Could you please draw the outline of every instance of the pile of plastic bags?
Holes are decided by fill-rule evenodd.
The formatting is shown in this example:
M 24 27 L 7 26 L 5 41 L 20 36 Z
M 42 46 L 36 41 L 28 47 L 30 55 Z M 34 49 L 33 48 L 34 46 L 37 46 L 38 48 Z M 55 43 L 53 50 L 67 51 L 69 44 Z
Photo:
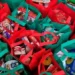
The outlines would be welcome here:
M 0 75 L 75 75 L 75 0 L 0 0 Z

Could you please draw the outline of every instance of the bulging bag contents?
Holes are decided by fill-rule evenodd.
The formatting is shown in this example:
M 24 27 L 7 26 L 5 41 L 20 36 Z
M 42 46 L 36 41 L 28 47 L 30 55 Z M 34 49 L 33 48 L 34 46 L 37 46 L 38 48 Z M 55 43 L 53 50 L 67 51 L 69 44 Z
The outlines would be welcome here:
M 75 0 L 67 0 L 67 5 L 72 6 L 70 7 L 75 8 Z
M 51 75 L 56 75 L 54 74 L 62 70 L 55 60 L 52 53 L 50 51 L 46 51 L 44 55 L 43 55 L 41 60 L 38 66 L 38 74 L 41 75 L 42 72 L 49 72 L 53 74 Z
M 75 50 L 74 43 L 75 45 L 75 40 L 70 40 L 72 41 L 69 41 L 65 43 L 64 42 L 61 46 L 61 51 L 59 47 L 57 50 L 57 52 L 55 52 L 55 59 L 57 55 L 59 59 L 58 62 L 60 59 L 62 63 L 65 71 L 69 74 L 72 75 L 74 75 L 74 71 L 75 73 L 74 68 L 74 66 L 75 62 L 74 64 L 75 57 L 75 53 L 74 55 Z M 60 62 L 59 61 L 59 63 L 60 63 Z
M 74 32 L 75 25 L 74 27 L 75 21 L 74 14 L 75 14 L 73 10 L 72 10 L 64 4 L 62 3 L 60 3 L 52 9 L 50 11 L 48 16 L 49 16 L 52 21 L 62 24 L 68 24 L 72 30 Z
M 7 54 L 3 56 L 0 60 L 0 74 L 3 75 L 10 75 L 8 74 L 12 75 L 15 74 L 13 75 L 18 75 L 25 74 L 24 68 L 25 67 L 16 60 L 9 54 Z
M 75 75 L 75 14 L 74 9 L 75 11 L 75 0 L 0 0 L 0 75 Z M 73 39 L 74 39 L 74 40 L 70 40 Z
M 63 0 L 65 1 L 61 0 L 58 0 L 58 2 L 62 2 L 68 6 L 70 8 L 75 11 L 75 0 Z
M 48 5 L 50 2 L 50 0 L 31 0 L 36 3 L 41 4 L 45 7 L 48 7 Z
M 50 44 L 55 44 L 58 40 L 60 38 L 53 33 L 48 31 L 47 32 L 39 33 L 33 30 L 24 30 L 26 31 L 22 30 L 23 33 L 20 32 L 22 31 L 17 32 L 14 36 L 9 39 L 10 43 L 15 43 L 16 38 L 18 38 L 17 36 L 18 34 L 19 38 L 19 41 L 20 39 L 21 38 L 26 36 L 29 40 L 30 40 L 32 45 L 33 45 L 34 48 L 40 48 L 44 46 L 46 46 Z M 53 36 L 53 40 L 52 38 Z M 30 43 L 29 41 L 28 43 Z M 20 35 L 21 36 L 19 36 L 19 35 Z M 50 37 L 51 37 L 51 38 L 50 39 Z M 23 39 L 23 41 L 24 41 L 24 40 Z
M 14 33 L 22 29 L 25 29 L 22 27 L 17 23 L 7 18 L 5 19 L 1 22 L 0 23 L 0 34 L 5 38 L 8 40 Z
M 54 22 L 50 21 L 50 23 L 46 23 L 39 25 L 39 31 L 42 32 L 50 32 L 54 34 L 57 38 L 56 38 L 57 40 L 54 44 L 50 44 L 46 46 L 46 48 L 50 48 L 54 49 L 58 47 L 58 46 L 62 44 L 62 42 L 63 42 L 67 41 L 69 38 L 72 32 L 69 26 L 65 24 L 61 24 Z M 45 35 L 51 39 L 54 39 L 52 36 L 48 35 Z M 68 37 L 65 37 L 66 36 Z M 43 41 L 43 38 L 42 39 Z M 63 40 L 64 41 L 62 41 L 62 40 Z
M 18 18 L 20 20 L 24 20 L 25 12 L 26 14 L 26 9 L 22 7 L 19 7 L 18 9 L 16 18 Z M 35 18 L 36 18 L 36 14 L 29 10 L 28 12 L 29 12 L 27 21 L 30 22 L 28 21 L 34 22 Z
M 18 75 L 25 74 L 24 66 L 21 64 L 16 60 L 9 54 L 9 50 L 8 46 L 5 42 L 5 41 L 1 35 L 0 38 L 0 75 L 9 75 L 7 74 L 13 75 L 11 74 Z
M 75 73 L 74 68 L 75 63 L 75 59 L 69 58 L 67 58 L 66 63 L 66 71 L 71 75 L 73 75 Z
M 17 8 L 13 11 L 11 16 L 9 16 L 10 19 L 14 21 L 23 26 L 24 26 L 28 23 L 33 23 L 38 20 L 41 16 L 40 12 L 34 7 L 30 5 L 29 6 L 26 2 L 22 2 L 19 6 L 18 8 Z
M 66 23 L 70 24 L 71 20 L 71 17 L 67 15 L 62 11 L 58 9 L 55 9 L 54 11 L 56 14 L 57 20 L 62 23 Z M 59 13 L 59 14 L 58 15 L 58 13 Z
M 34 6 L 41 12 L 43 17 L 46 17 L 48 13 L 50 8 L 52 8 L 56 5 L 58 1 L 56 0 L 26 0 L 27 3 Z M 44 14 L 44 12 L 45 12 L 45 13 Z
M 31 34 L 36 37 L 36 36 L 40 36 L 41 41 L 39 43 L 37 46 L 40 47 L 46 46 L 50 44 L 50 45 L 53 44 L 54 44 L 58 41 L 59 37 L 54 34 L 54 33 L 48 31 L 44 32 L 40 35 L 36 33 L 37 34 Z M 51 37 L 51 38 L 50 39 L 50 37 Z M 53 38 L 52 39 L 52 37 L 53 37 Z M 36 43 L 36 42 L 35 41 L 35 43 Z
M 9 41 L 10 41 L 11 54 L 19 61 L 26 66 L 31 70 L 35 69 L 38 65 L 39 61 L 41 57 L 45 51 L 46 50 L 41 47 L 37 47 L 39 41 L 40 41 L 39 37 L 37 37 L 37 39 L 33 36 L 32 37 L 33 32 L 34 34 L 38 32 L 32 30 L 32 31 L 29 30 L 31 32 L 27 32 L 29 31 L 27 30 L 23 31 L 25 30 L 22 31 L 23 33 L 20 32 L 15 34 L 13 37 L 11 37 Z M 17 35 L 19 34 L 19 35 L 17 38 L 16 35 Z M 37 40 L 37 44 L 36 43 Z M 34 64 L 36 65 L 33 65 Z
M 29 34 L 28 29 L 27 31 L 26 29 L 24 34 L 24 30 L 23 33 L 20 32 L 15 35 L 19 35 L 18 34 L 20 35 L 18 37 L 14 36 L 17 38 L 11 37 L 10 39 L 11 53 L 14 57 L 20 61 L 30 69 L 32 70 L 36 68 L 38 64 L 40 59 L 41 59 L 42 56 L 45 51 L 46 50 L 41 47 L 49 44 L 54 43 L 56 42 L 52 40 L 53 41 L 49 41 L 49 39 L 48 38 L 43 41 L 45 42 L 41 42 L 40 37 L 40 36 L 44 36 L 46 34 L 51 34 L 47 32 L 43 33 L 42 34 L 35 31 L 31 30 Z M 32 64 L 37 63 L 34 65 Z M 53 33 L 52 35 L 54 36 Z M 55 36 L 54 38 L 56 38 Z M 12 38 L 12 42 L 11 40 Z

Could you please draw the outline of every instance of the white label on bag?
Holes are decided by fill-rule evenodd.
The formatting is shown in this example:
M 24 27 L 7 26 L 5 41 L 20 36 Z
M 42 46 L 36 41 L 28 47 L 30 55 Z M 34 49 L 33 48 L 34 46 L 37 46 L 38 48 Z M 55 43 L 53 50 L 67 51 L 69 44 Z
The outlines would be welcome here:
M 75 6 L 71 4 L 67 3 L 67 5 L 75 9 Z
M 57 54 L 58 57 L 61 57 L 65 54 L 61 51 L 59 51 Z
M 11 70 L 16 67 L 18 66 L 18 62 L 15 60 L 11 60 L 7 62 L 1 65 L 3 66 L 0 67 L 6 68 Z
M 43 0 L 43 3 L 49 3 L 51 1 L 49 0 Z
M 49 0 L 33 0 L 31 1 L 42 3 L 49 3 L 51 1 Z
M 61 51 L 59 51 L 57 54 L 58 57 L 60 58 L 65 54 Z M 66 63 L 67 57 L 62 61 L 64 68 L 66 68 Z
M 44 30 L 47 31 L 52 31 L 54 29 L 52 27 L 48 27 Z
M 58 58 L 59 57 L 62 57 L 64 54 L 61 50 L 57 53 Z M 68 52 L 66 48 L 65 50 Z

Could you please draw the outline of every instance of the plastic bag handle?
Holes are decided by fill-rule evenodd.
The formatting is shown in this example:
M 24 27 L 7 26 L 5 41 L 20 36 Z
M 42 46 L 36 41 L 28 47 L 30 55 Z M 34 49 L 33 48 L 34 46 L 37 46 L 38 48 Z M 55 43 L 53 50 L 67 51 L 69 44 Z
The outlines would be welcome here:
M 6 49 L 1 52 L 0 53 L 0 58 L 6 54 L 7 52 L 8 54 L 8 50 Z
M 52 52 L 47 51 L 48 53 L 43 55 L 43 56 L 39 64 L 38 69 L 38 73 L 40 73 L 40 68 L 41 70 L 40 65 L 42 64 L 42 60 L 43 61 L 49 56 L 50 56 L 53 62 L 53 64 L 56 64 L 54 65 L 59 66 L 57 67 L 61 69 L 59 65 L 57 64 L 53 57 L 53 56 Z
M 49 75 L 53 75 L 49 72 L 43 72 L 39 75 L 45 75 L 43 74 Z
M 14 16 L 11 16 L 9 14 L 8 18 L 14 21 L 15 21 L 21 25 L 24 26 L 26 25 L 26 22 L 21 21 Z M 26 9 L 26 14 L 24 16 L 25 21 L 26 20 L 28 15 L 27 12 L 28 14 L 28 3 Z M 17 13 L 18 8 L 14 10 L 15 12 L 11 14 L 14 15 L 16 13 Z M 21 4 L 19 7 L 22 6 Z M 24 3 L 25 3 L 25 2 L 24 1 Z
M 5 71 L 10 71 L 8 69 L 0 67 L 0 70 Z
M 57 32 L 57 34 L 61 33 L 65 30 L 69 29 L 69 27 L 70 26 L 66 25 L 64 27 Z M 52 24 L 48 23 L 47 24 L 43 24 L 43 29 L 47 26 L 52 26 Z
M 1 49 L 3 49 L 1 52 L 0 53 L 0 58 L 6 54 L 7 52 L 8 54 L 8 49 L 6 44 L 6 46 L 3 44 L 1 44 Z M 3 38 L 0 34 L 0 39 L 4 39 Z M 6 48 L 4 49 L 2 48 Z
M 39 33 L 40 34 L 36 33 L 32 34 L 32 36 L 43 36 L 47 34 L 49 34 L 53 36 L 53 40 L 49 42 L 47 42 L 39 43 L 39 46 L 45 46 L 51 44 L 55 44 L 58 40 L 58 38 L 54 33 L 50 32 L 45 32 L 41 34 Z
M 30 43 L 25 40 L 21 41 L 20 41 L 16 43 L 13 43 L 9 46 L 13 47 L 19 44 L 23 43 L 27 45 L 28 47 L 32 49 L 33 47 Z
M 67 52 L 64 48 L 67 46 L 69 46 L 74 43 L 75 43 L 75 39 L 73 40 L 72 40 L 62 44 L 61 47 L 62 52 L 68 57 L 73 58 L 75 58 L 75 53 L 71 53 Z
M 8 72 L 5 73 L 1 73 L 1 75 L 8 75 L 9 74 L 14 75 L 12 74 L 16 75 L 15 72 L 21 69 L 25 69 L 24 68 L 22 64 L 20 65 L 19 65 L 15 68 L 12 70 L 8 70 L 4 68 L 1 68 L 0 66 L 1 71 L 2 69 Z

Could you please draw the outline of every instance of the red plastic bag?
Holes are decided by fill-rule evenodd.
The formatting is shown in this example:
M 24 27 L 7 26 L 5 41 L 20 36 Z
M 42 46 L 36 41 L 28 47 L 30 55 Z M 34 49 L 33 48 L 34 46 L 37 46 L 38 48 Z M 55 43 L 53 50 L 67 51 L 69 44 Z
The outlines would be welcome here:
M 17 32 L 9 39 L 9 41 L 11 50 L 11 54 L 18 60 L 25 65 L 31 70 L 35 69 L 35 66 L 36 68 L 38 64 L 40 59 L 43 54 L 45 50 L 46 49 L 39 48 L 41 49 L 37 49 L 33 43 L 29 38 L 29 36 L 33 34 L 34 33 L 38 33 L 36 31 L 32 30 L 21 30 Z M 37 39 L 39 40 L 38 36 Z M 33 65 L 34 63 L 35 65 Z M 17 36 L 18 36 L 18 37 L 17 38 Z M 38 57 L 38 55 L 39 55 L 39 56 Z M 36 59 L 37 59 L 37 60 L 36 61 Z M 35 64 L 35 63 L 36 63 L 37 64 Z
M 51 8 L 57 4 L 58 0 L 50 0 L 49 4 L 48 2 L 47 4 L 46 8 L 43 3 L 40 2 L 40 4 L 39 2 L 38 4 L 39 0 L 38 1 L 38 2 L 34 2 L 37 1 L 37 0 L 34 1 L 35 0 L 26 0 L 27 3 L 33 5 L 34 6 L 42 13 L 43 17 L 46 17 L 48 13 L 50 8 Z M 43 0 L 41 0 L 41 1 L 42 1 Z M 46 1 L 47 0 L 45 0 L 45 1 Z
M 1 2 L 0 5 L 0 21 L 2 21 L 11 13 L 10 10 L 10 9 L 7 3 L 2 4 Z
M 32 36 L 37 37 L 39 36 L 42 41 L 43 42 L 39 42 L 37 46 L 42 47 L 50 44 L 54 44 L 57 43 L 57 42 L 59 38 L 59 37 L 54 34 L 55 33 L 49 32 L 44 32 L 40 34 L 36 33 L 32 34 Z M 51 40 L 51 38 L 46 36 L 46 35 L 50 35 L 54 38 Z M 32 41 L 36 44 L 38 43 L 36 41 Z M 42 37 L 42 38 L 41 39 L 41 37 Z
M 45 49 L 41 48 L 43 49 L 41 49 L 36 52 L 35 51 L 34 49 L 32 53 L 25 56 L 26 57 L 22 56 L 20 59 L 20 61 L 24 64 L 29 67 L 30 70 L 34 70 L 36 67 L 37 69 L 37 67 L 42 56 L 45 52 Z M 28 60 L 30 57 L 30 62 L 28 62 Z
M 75 39 L 75 33 L 73 34 L 72 34 L 70 38 L 71 40 L 74 39 Z
M 18 32 L 13 35 L 15 36 L 13 36 L 9 39 L 10 43 L 11 50 L 11 54 L 17 59 L 32 70 L 35 69 L 35 66 L 36 68 L 41 58 L 45 51 L 46 50 L 42 48 L 42 46 L 54 43 L 57 41 L 57 37 L 53 34 L 49 32 L 39 33 L 33 30 L 20 30 L 22 31 L 18 31 Z M 49 34 L 53 35 L 54 39 L 52 41 L 48 42 L 47 41 L 45 42 L 41 42 L 40 36 L 43 36 L 47 34 Z M 24 52 L 24 47 L 23 47 L 25 44 L 25 47 L 29 46 L 28 47 L 28 49 L 29 49 L 30 49 L 29 52 L 25 54 L 25 52 Z M 20 49 L 21 50 L 23 54 L 19 53 L 19 57 L 17 56 L 18 50 L 16 49 Z M 31 60 L 29 63 L 28 60 L 29 60 L 31 59 Z M 17 50 L 16 54 L 15 51 L 15 50 Z M 29 50 L 27 50 L 25 50 L 26 51 L 27 51 Z M 27 48 L 25 48 L 26 49 L 27 49 Z M 34 64 L 36 65 L 33 65 Z
M 55 60 L 51 51 L 47 50 L 44 55 L 43 55 L 41 60 L 38 66 L 38 73 L 39 75 L 43 72 L 49 72 L 53 74 L 55 73 L 55 75 L 57 71 L 58 72 L 62 70 L 58 64 Z
M 52 20 L 61 24 L 68 24 L 72 30 L 73 31 L 74 31 L 75 25 L 75 15 L 74 17 L 75 13 L 75 12 L 65 5 L 66 4 L 61 3 L 59 4 L 52 9 L 50 9 L 50 11 L 48 15 Z
M 22 30 L 18 31 L 15 33 L 14 34 L 10 39 L 9 37 L 9 42 L 11 43 L 15 43 L 16 39 L 20 38 L 18 39 L 20 39 L 26 36 L 27 38 L 31 40 L 30 37 L 30 36 L 34 34 L 38 34 L 39 33 L 33 30 L 32 30 L 20 29 Z M 38 36 L 35 38 L 39 41 L 40 41 L 40 37 Z M 18 37 L 17 38 L 17 36 L 18 36 Z
M 12 36 L 9 40 L 10 43 L 15 43 L 13 42 L 17 39 L 17 35 L 19 38 L 25 37 L 25 36 L 32 42 L 34 47 L 36 48 L 40 48 L 47 45 L 57 43 L 57 42 L 59 38 L 59 37 L 55 35 L 55 34 L 51 32 L 47 32 L 39 33 L 33 30 L 23 30 L 21 31 L 20 31 L 14 34 L 14 36 Z M 50 35 L 54 38 L 52 40 L 48 37 L 45 35 Z M 41 40 L 41 36 L 42 37 L 44 38 L 42 42 Z
M 37 66 L 40 60 L 40 59 L 45 51 L 45 49 L 41 49 L 37 50 L 33 48 L 33 45 L 30 45 L 32 44 L 25 40 L 22 41 L 18 41 L 20 42 L 13 43 L 9 46 L 11 46 L 11 54 L 18 60 L 25 65 L 31 70 L 35 69 Z M 26 47 L 23 47 L 24 46 Z M 36 63 L 36 64 L 35 65 L 35 63 Z

